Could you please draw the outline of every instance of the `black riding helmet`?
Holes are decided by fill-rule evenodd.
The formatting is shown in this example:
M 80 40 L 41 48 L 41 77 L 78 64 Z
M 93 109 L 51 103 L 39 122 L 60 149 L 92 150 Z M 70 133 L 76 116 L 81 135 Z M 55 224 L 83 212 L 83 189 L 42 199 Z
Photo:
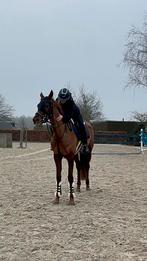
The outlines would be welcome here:
M 63 104 L 68 101 L 72 99 L 72 98 L 71 94 L 69 90 L 65 88 L 64 88 L 60 90 L 58 96 L 58 100 Z

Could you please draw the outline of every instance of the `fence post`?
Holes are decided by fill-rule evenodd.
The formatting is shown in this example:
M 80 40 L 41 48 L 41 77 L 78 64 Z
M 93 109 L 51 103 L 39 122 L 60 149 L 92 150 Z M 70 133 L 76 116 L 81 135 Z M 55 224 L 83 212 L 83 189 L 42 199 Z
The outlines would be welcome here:
M 20 128 L 20 148 L 28 148 L 27 147 L 27 129 L 22 128 L 21 130 Z M 25 142 L 25 146 L 23 147 L 23 142 Z
M 25 129 L 25 148 L 27 148 L 27 129 Z
M 23 148 L 23 128 L 21 128 L 20 131 L 20 148 Z

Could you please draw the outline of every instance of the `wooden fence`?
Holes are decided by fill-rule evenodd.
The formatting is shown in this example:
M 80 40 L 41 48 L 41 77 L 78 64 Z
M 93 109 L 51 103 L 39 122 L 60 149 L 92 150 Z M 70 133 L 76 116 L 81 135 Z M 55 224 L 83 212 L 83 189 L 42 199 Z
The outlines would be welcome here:
M 27 141 L 30 142 L 49 142 L 50 140 L 50 138 L 48 132 L 45 130 L 27 130 Z M 14 129 L 8 130 L 8 129 L 6 130 L 0 130 L 0 133 L 12 133 L 12 140 L 15 141 L 20 141 L 20 134 L 21 136 L 20 130 L 16 130 Z
M 95 131 L 95 137 L 94 135 L 95 143 L 99 143 L 106 144 L 104 143 L 111 144 L 126 144 L 127 142 L 127 136 L 128 138 L 127 132 L 123 131 Z M 49 142 L 50 140 L 49 134 L 48 134 L 47 130 L 27 130 L 27 141 L 30 142 Z M 0 130 L 0 133 L 12 133 L 12 140 L 15 141 L 20 141 L 20 130 L 11 129 L 11 130 L 6 129 L 8 130 Z

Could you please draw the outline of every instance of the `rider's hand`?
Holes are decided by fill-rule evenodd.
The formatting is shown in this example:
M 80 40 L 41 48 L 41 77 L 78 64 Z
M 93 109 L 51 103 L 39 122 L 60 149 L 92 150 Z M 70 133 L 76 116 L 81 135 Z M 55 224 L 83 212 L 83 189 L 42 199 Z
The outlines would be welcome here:
M 56 119 L 57 121 L 61 121 L 63 117 L 60 113 L 59 115 Z

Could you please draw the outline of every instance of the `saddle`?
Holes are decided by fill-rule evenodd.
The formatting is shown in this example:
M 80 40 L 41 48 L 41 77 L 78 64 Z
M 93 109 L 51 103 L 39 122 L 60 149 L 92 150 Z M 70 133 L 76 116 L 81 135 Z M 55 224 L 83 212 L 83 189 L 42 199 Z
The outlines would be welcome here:
M 80 151 L 82 147 L 81 138 L 81 134 L 78 128 L 71 119 L 66 125 L 68 129 L 72 132 L 72 130 L 75 134 L 79 142 L 78 143 L 75 154 L 76 154 Z M 54 152 L 54 154 L 58 154 L 58 150 L 57 141 L 55 136 L 52 132 L 51 139 L 51 150 L 55 151 Z M 90 138 L 90 134 L 88 128 L 84 122 L 85 126 L 87 139 Z

